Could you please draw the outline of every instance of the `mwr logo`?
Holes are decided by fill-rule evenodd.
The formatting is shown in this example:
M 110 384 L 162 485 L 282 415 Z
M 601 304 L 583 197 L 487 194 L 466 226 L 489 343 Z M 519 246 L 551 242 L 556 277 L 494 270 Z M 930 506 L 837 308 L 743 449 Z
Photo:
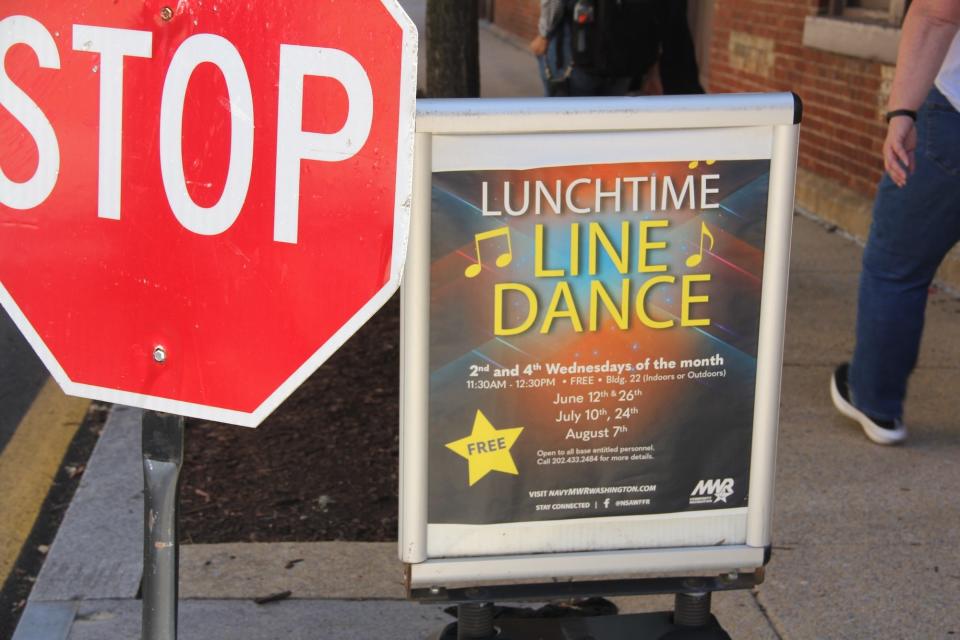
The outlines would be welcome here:
M 701 504 L 722 502 L 726 503 L 728 498 L 734 493 L 734 479 L 730 478 L 721 479 L 700 480 L 691 493 L 690 504 Z

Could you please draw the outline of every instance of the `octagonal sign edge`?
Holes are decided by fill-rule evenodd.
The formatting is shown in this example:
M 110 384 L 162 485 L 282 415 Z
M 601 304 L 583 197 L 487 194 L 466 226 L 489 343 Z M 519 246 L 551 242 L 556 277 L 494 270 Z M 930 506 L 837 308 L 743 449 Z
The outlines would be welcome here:
M 398 115 L 395 176 L 393 193 L 392 248 L 384 284 L 371 296 L 364 295 L 365 302 L 334 331 L 322 344 L 297 366 L 252 410 L 230 408 L 147 393 L 142 393 L 73 380 L 9 289 L 0 273 L 0 302 L 53 377 L 67 394 L 242 426 L 255 427 L 270 414 L 382 306 L 399 288 L 407 246 L 412 192 L 416 93 L 417 30 L 415 26 L 396 0 L 378 0 L 399 27 L 401 41 Z M 334 297 L 319 300 L 320 307 L 333 303 Z M 260 337 L 252 334 L 249 340 L 254 341 Z

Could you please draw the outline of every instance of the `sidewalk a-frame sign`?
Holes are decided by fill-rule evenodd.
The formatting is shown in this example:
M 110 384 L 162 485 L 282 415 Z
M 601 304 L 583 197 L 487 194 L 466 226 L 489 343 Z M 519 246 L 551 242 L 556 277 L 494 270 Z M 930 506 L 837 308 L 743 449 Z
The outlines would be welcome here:
M 462 101 L 421 101 L 418 108 L 412 229 L 404 292 L 400 555 L 415 597 L 451 587 L 539 581 L 556 584 L 608 576 L 756 574 L 768 556 L 788 266 L 800 108 L 794 94 L 637 98 Z

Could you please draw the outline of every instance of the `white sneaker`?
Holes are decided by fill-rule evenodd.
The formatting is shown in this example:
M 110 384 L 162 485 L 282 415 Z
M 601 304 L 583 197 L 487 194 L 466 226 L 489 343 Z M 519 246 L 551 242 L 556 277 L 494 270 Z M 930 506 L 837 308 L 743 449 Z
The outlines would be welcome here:
M 855 407 L 851 401 L 847 380 L 849 367 L 847 362 L 837 367 L 831 377 L 830 393 L 834 405 L 841 414 L 859 423 L 867 437 L 873 442 L 883 445 L 890 445 L 899 443 L 907 438 L 907 429 L 899 418 L 892 421 L 872 418 Z

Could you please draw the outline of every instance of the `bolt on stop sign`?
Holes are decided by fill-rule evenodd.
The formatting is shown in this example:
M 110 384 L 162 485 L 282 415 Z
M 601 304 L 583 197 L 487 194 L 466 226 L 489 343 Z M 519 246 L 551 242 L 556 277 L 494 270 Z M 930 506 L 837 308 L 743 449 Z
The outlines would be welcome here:
M 4 0 L 0 13 L 0 301 L 68 394 L 248 426 L 258 424 L 391 296 L 398 286 L 407 241 L 412 177 L 417 31 L 395 0 L 251 0 L 244 2 L 197 0 Z

